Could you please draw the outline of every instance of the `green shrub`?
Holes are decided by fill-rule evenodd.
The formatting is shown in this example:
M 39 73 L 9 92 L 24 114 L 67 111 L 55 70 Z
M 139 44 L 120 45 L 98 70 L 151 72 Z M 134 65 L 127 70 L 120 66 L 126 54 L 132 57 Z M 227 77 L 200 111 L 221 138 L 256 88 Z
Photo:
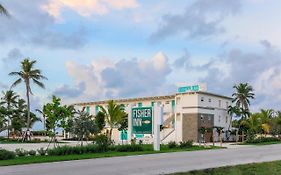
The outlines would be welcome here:
M 21 148 L 19 148 L 15 150 L 16 155 L 19 157 L 23 157 L 28 155 L 29 154 L 28 151 L 25 150 Z
M 177 147 L 177 143 L 174 141 L 170 141 L 168 144 L 168 148 L 176 148 Z
M 16 155 L 14 152 L 3 149 L 0 149 L 0 160 L 4 160 L 13 159 L 17 156 Z
M 281 141 L 279 138 L 273 137 L 261 137 L 254 139 L 250 140 L 246 140 L 246 143 L 257 143 L 270 142 Z
M 37 148 L 37 152 L 40 153 L 38 154 L 42 156 L 46 155 L 47 151 L 46 149 L 42 148 L 38 149 Z
M 30 156 L 35 156 L 36 155 L 36 151 L 34 150 L 29 150 L 28 153 Z
M 93 143 L 97 145 L 98 146 L 97 148 L 99 152 L 103 152 L 107 151 L 109 147 L 112 143 L 110 139 L 105 135 L 99 135 L 97 136 L 96 136 Z
M 182 148 L 188 148 L 192 147 L 193 143 L 193 141 L 191 140 L 186 141 L 180 142 L 180 143 L 179 147 Z
M 143 151 L 143 149 L 142 145 L 137 145 L 135 144 L 131 145 L 127 144 L 129 145 L 120 145 L 114 146 L 114 150 L 118 152 L 130 152 Z

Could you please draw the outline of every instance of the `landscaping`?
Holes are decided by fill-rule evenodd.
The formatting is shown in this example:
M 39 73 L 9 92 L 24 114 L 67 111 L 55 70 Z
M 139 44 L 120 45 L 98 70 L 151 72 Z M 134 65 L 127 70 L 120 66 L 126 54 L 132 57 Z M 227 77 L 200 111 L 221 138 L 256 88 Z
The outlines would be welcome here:
M 75 147 L 68 146 L 64 146 L 58 147 L 51 149 L 46 150 L 42 148 L 36 151 L 34 150 L 27 151 L 22 149 L 18 149 L 14 152 L 9 151 L 5 150 L 0 150 L 0 166 L 14 165 L 35 163 L 39 163 L 60 161 L 75 160 L 96 158 L 109 157 L 121 156 L 136 155 L 151 154 L 172 152 L 187 151 L 193 151 L 215 149 L 219 149 L 222 147 L 218 147 L 208 146 L 208 147 L 192 145 L 191 141 L 183 142 L 179 144 L 170 143 L 166 145 L 161 145 L 161 151 L 153 151 L 153 145 L 149 144 L 137 144 L 133 143 L 129 145 L 116 145 L 100 143 L 91 144 L 84 146 L 73 146 Z M 9 154 L 8 158 L 6 153 L 10 153 Z
M 184 173 L 175 173 L 170 175 L 280 175 L 281 169 L 281 161 L 274 161 L 272 162 L 258 163 L 242 165 L 233 166 L 229 166 L 217 168 L 200 170 L 196 171 L 192 171 Z

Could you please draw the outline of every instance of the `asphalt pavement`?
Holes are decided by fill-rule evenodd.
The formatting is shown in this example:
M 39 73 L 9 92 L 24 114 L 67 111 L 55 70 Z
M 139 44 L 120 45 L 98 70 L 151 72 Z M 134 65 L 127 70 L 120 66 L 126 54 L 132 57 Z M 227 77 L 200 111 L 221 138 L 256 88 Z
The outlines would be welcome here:
M 258 146 L 236 148 L 230 149 L 210 150 L 186 152 L 165 153 L 145 155 L 121 157 L 105 158 L 82 160 L 49 163 L 0 167 L 0 175 L 79 175 L 150 175 L 163 174 L 177 172 L 186 172 L 186 171 L 224 166 L 231 165 L 244 164 L 256 162 L 263 162 L 268 161 L 281 160 L 281 144 L 274 145 Z

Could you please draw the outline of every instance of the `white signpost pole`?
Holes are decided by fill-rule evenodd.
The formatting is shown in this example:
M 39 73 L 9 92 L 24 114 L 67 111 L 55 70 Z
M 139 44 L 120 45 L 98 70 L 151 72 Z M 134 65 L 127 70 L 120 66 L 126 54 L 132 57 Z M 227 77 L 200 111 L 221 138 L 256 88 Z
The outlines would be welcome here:
M 163 113 L 161 112 L 163 111 L 162 108 L 164 107 L 160 106 L 157 106 L 157 104 L 154 108 L 154 113 L 153 118 L 154 116 L 153 123 L 154 128 L 153 126 L 154 133 L 153 138 L 154 142 L 153 147 L 154 145 L 154 151 L 160 151 L 160 124 Z
M 128 136 L 127 139 L 129 140 L 127 140 L 129 144 L 131 143 L 132 135 L 132 105 L 130 104 L 126 107 L 126 111 L 128 115 L 128 134 L 127 132 Z

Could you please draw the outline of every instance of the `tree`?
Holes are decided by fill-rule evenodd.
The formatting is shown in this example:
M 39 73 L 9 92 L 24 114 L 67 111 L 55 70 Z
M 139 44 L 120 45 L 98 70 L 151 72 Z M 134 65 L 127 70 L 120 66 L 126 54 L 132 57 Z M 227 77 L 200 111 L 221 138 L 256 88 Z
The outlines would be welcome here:
M 3 96 L 0 103 L 1 105 L 5 105 L 7 110 L 7 118 L 8 126 L 9 126 L 12 119 L 12 116 L 11 115 L 13 111 L 12 110 L 14 109 L 12 109 L 15 105 L 18 102 L 16 101 L 19 96 L 12 90 L 2 91 Z M 9 127 L 8 130 L 8 138 L 9 140 L 10 131 Z
M 95 122 L 97 126 L 99 132 L 100 132 L 104 129 L 105 125 L 105 117 L 104 113 L 100 112 L 98 112 L 95 117 Z
M 33 68 L 36 63 L 36 61 L 34 60 L 30 61 L 28 57 L 21 62 L 21 70 L 18 72 L 12 72 L 8 74 L 12 76 L 17 76 L 18 78 L 12 85 L 11 87 L 14 87 L 24 81 L 25 85 L 26 94 L 27 102 L 27 113 L 28 111 L 27 118 L 27 132 L 25 133 L 28 133 L 30 129 L 30 94 L 32 95 L 31 87 L 30 85 L 31 81 L 37 85 L 42 88 L 45 88 L 44 84 L 40 81 L 43 79 L 47 79 L 46 77 L 41 74 L 41 70 Z M 25 134 L 24 140 L 30 136 L 28 136 Z
M 81 141 L 81 146 L 83 146 L 83 143 L 84 139 L 89 139 L 90 135 L 96 133 L 97 133 L 98 129 L 95 120 L 93 120 L 93 116 L 90 115 L 86 112 L 82 111 L 78 111 L 76 116 L 73 121 L 73 125 L 71 128 L 71 132 L 77 136 L 79 141 Z
M 103 106 L 99 106 L 100 108 L 102 113 L 104 113 L 106 121 L 109 126 L 109 138 L 111 141 L 112 133 L 113 128 L 119 128 L 119 127 L 121 123 L 124 119 L 126 117 L 126 113 L 124 112 L 124 108 L 120 105 L 116 104 L 113 100 L 110 100 L 107 105 L 107 109 L 106 110 Z
M 57 96 L 53 96 L 52 101 L 51 103 L 47 103 L 43 108 L 43 111 L 46 117 L 46 128 L 50 137 L 51 137 L 50 144 L 53 140 L 54 142 L 54 146 L 56 146 L 56 133 L 58 128 L 66 128 L 67 126 L 67 119 L 71 117 L 72 113 L 71 112 L 67 106 L 62 106 L 61 103 L 61 99 L 56 97 Z
M 234 116 L 239 116 L 240 115 L 240 111 L 239 108 L 238 108 L 235 106 L 228 106 L 228 111 L 227 111 L 230 117 L 230 123 L 228 129 L 229 131 L 230 129 L 230 128 L 232 125 L 233 116 L 236 115 Z
M 252 86 L 251 86 L 247 83 L 241 83 L 238 85 L 236 85 L 232 87 L 236 90 L 235 91 L 232 95 L 234 99 L 233 98 L 233 102 L 237 108 L 241 108 L 245 110 L 245 111 L 249 111 L 250 101 L 250 99 L 254 99 L 254 95 Z
M 0 5 L 0 16 L 2 14 L 8 16 L 9 16 L 9 14 L 5 7 L 1 4 Z
M 7 124 L 7 117 L 6 119 L 7 111 L 5 107 L 4 109 L 4 107 L 0 105 L 0 133 L 3 131 L 7 130 L 9 127 Z

